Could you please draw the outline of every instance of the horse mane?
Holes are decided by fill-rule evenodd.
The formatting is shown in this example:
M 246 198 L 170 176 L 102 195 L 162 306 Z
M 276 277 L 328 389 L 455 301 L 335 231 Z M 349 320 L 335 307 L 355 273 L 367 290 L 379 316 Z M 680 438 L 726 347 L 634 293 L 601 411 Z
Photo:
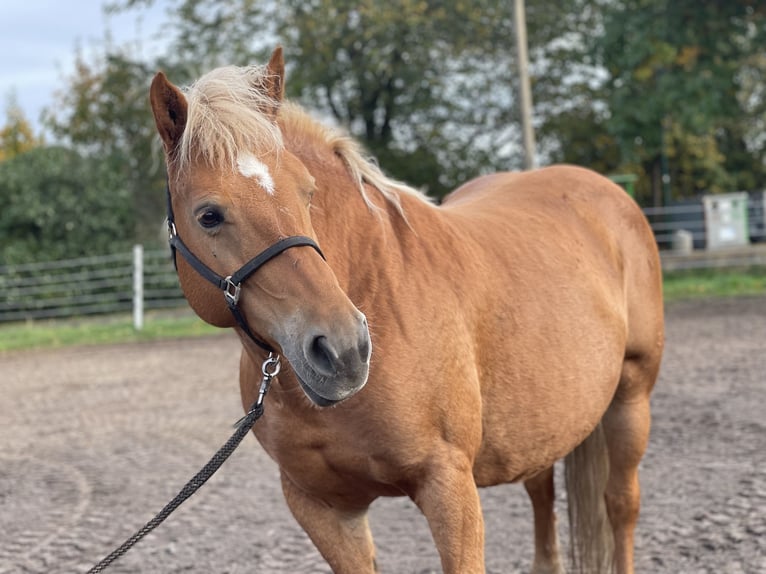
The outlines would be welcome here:
M 209 72 L 184 89 L 188 104 L 187 123 L 174 158 L 174 166 L 181 172 L 186 171 L 197 158 L 212 167 L 229 167 L 235 170 L 238 152 L 243 149 L 255 154 L 278 153 L 284 146 L 280 129 L 269 116 L 261 110 L 276 109 L 278 105 L 267 93 L 265 81 L 269 76 L 265 66 L 236 67 L 225 66 Z
M 384 174 L 376 162 L 365 153 L 361 145 L 347 134 L 319 123 L 297 104 L 276 101 L 268 95 L 266 86 L 270 76 L 266 66 L 227 66 L 212 70 L 184 89 L 188 104 L 187 123 L 173 161 L 178 173 L 186 171 L 194 160 L 200 159 L 211 167 L 236 169 L 237 155 L 242 149 L 257 154 L 279 153 L 286 148 L 284 134 L 313 146 L 322 146 L 341 159 L 357 189 L 370 209 L 378 209 L 369 198 L 367 184 L 375 189 L 402 214 L 401 195 L 411 196 L 426 202 L 431 201 L 425 194 Z M 277 118 L 263 111 L 279 109 Z

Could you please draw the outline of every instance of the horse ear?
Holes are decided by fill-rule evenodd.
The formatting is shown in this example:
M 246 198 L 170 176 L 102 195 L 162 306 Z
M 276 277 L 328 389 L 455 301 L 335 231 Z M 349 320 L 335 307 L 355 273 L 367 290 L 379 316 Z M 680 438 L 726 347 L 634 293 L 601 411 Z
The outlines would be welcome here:
M 174 152 L 186 126 L 188 105 L 185 97 L 179 89 L 171 83 L 162 72 L 158 72 L 153 79 L 150 90 L 150 101 L 157 129 L 163 142 L 166 153 L 170 154 Z
M 266 92 L 270 99 L 278 105 L 283 101 L 284 96 L 285 67 L 282 47 L 279 44 L 274 50 L 268 63 L 266 69 L 266 73 L 263 81 Z M 270 112 L 276 114 L 277 109 L 270 110 Z

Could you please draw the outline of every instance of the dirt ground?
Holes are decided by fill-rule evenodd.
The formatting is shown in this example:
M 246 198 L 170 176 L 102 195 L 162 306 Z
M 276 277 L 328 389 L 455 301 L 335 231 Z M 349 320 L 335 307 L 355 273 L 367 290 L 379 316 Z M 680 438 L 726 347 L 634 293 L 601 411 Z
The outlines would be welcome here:
M 0 572 L 84 572 L 154 515 L 229 437 L 231 424 L 241 415 L 237 382 L 239 343 L 230 335 L 195 340 L 4 354 L 0 359 Z M 653 400 L 653 433 L 642 467 L 643 504 L 636 545 L 637 572 L 658 573 L 766 573 L 766 297 L 673 304 L 667 312 L 667 352 Z M 112 572 L 205 573 L 325 573 L 329 570 L 290 515 L 281 497 L 276 468 L 251 435 L 216 476 L 161 526 L 108 571 Z M 382 573 L 422 574 L 441 571 L 425 520 L 407 499 L 385 499 L 374 503 L 371 518 Z M 532 555 L 531 510 L 523 488 L 512 485 L 482 491 L 487 535 L 487 571 L 493 573 L 528 572 Z M 565 517 L 565 498 L 559 493 L 559 514 Z

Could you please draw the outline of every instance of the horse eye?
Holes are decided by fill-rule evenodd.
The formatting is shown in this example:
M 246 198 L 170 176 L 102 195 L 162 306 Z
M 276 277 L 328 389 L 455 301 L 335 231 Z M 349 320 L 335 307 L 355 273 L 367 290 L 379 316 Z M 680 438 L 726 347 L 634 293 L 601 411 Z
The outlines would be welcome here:
M 215 208 L 207 207 L 197 217 L 199 224 L 206 229 L 211 229 L 216 227 L 223 223 L 224 219 L 222 213 Z

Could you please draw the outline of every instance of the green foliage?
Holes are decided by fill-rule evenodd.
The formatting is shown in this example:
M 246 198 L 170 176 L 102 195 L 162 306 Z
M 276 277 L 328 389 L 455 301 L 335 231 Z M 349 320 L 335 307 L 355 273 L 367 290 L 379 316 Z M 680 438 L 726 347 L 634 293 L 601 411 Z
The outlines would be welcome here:
M 314 108 L 324 110 L 361 139 L 391 174 L 426 189 L 437 197 L 484 169 L 498 168 L 510 160 L 501 147 L 509 123 L 511 76 L 508 54 L 512 45 L 510 13 L 506 6 L 492 1 L 454 2 L 415 0 L 376 1 L 286 0 L 277 12 L 277 30 L 285 45 L 288 61 L 292 63 L 287 89 Z
M 216 65 L 262 63 L 277 41 L 284 45 L 287 57 L 289 94 L 359 136 L 388 172 L 438 196 L 480 172 L 519 167 L 521 156 L 515 99 L 514 44 L 510 5 L 489 0 L 443 2 L 439 0 L 288 0 L 270 3 L 254 0 L 167 0 L 171 23 L 165 28 L 171 49 L 147 63 L 107 45 L 104 55 L 80 66 L 70 83 L 58 112 L 55 133 L 87 153 L 99 154 L 121 170 L 132 196 L 138 238 L 154 236 L 154 224 L 162 210 L 162 166 L 145 94 L 155 69 L 165 69 L 176 83 L 185 83 Z M 636 187 L 638 201 L 663 201 L 663 172 L 669 177 L 671 197 L 680 198 L 698 193 L 766 188 L 766 3 L 750 0 L 699 3 L 694 0 L 544 0 L 526 3 L 536 128 L 542 162 L 564 161 L 591 167 L 602 173 L 632 173 L 640 177 Z M 118 10 L 139 10 L 157 0 L 116 0 Z
M 559 2 L 527 2 L 527 20 L 531 78 L 533 91 L 534 113 L 539 151 L 548 162 L 565 162 L 592 167 L 602 173 L 608 173 L 620 163 L 618 143 L 608 131 L 610 113 L 604 91 L 605 73 L 596 60 L 592 46 L 593 39 L 603 28 L 603 0 L 563 0 Z
M 132 243 L 129 223 L 132 218 L 129 194 L 118 171 L 108 164 L 82 156 L 73 150 L 60 147 L 39 147 L 4 162 L 0 163 L 0 203 L 4 206 L 0 213 L 0 260 L 4 264 L 51 260 L 106 253 L 118 249 L 125 250 Z
M 6 107 L 6 116 L 4 125 L 0 126 L 0 162 L 7 160 L 43 144 L 42 138 L 35 136 L 31 127 L 24 115 L 14 95 L 10 95 Z
M 127 235 L 136 241 L 153 243 L 157 241 L 164 212 L 164 165 L 148 101 L 149 85 L 154 73 L 154 65 L 133 60 L 129 54 L 113 49 L 89 59 L 81 52 L 77 54 L 75 71 L 68 79 L 68 87 L 60 92 L 60 103 L 47 114 L 46 123 L 56 137 L 109 171 L 114 179 L 121 182 L 117 189 L 126 194 L 131 209 L 123 216 L 128 218 L 120 235 Z M 119 205 L 126 199 L 114 197 L 114 201 Z M 106 187 L 104 191 L 109 201 L 110 188 Z
M 278 41 L 285 46 L 288 68 L 287 92 L 309 107 L 332 118 L 362 140 L 388 172 L 438 196 L 481 171 L 506 166 L 510 160 L 510 111 L 512 76 L 508 55 L 512 46 L 508 8 L 490 0 L 447 3 L 431 0 L 394 0 L 390 2 L 337 0 L 291 0 L 270 4 L 249 0 L 179 0 L 172 2 L 173 44 L 164 65 L 175 68 L 174 82 L 195 77 L 214 66 L 224 64 L 242 65 L 264 60 Z M 151 0 L 126 0 L 119 7 L 129 9 L 151 4 Z M 502 89 L 491 89 L 496 82 Z
M 758 84 L 754 78 L 766 75 L 766 62 L 756 56 L 766 51 L 766 8 L 749 0 L 701 3 L 694 0 L 626 0 L 603 3 L 603 33 L 594 37 L 592 51 L 609 75 L 603 96 L 609 111 L 608 130 L 619 144 L 622 162 L 641 165 L 645 173 L 654 175 L 653 194 L 656 204 L 660 190 L 659 173 L 667 164 L 674 198 L 693 195 L 699 192 L 735 191 L 743 184 L 766 184 L 763 143 L 754 142 L 750 128 L 753 120 L 760 117 L 761 126 L 765 118 L 762 97 L 759 105 L 743 106 Z M 750 178 L 739 175 L 742 169 L 750 171 Z M 751 83 L 744 82 L 748 73 Z

